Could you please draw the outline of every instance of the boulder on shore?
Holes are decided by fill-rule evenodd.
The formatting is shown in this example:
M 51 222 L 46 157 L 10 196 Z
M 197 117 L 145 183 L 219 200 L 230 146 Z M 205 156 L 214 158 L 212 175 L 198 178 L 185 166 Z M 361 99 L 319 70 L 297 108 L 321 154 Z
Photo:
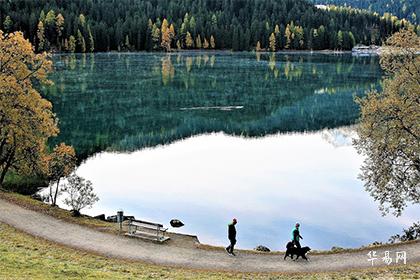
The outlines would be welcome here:
M 172 219 L 170 222 L 171 226 L 176 228 L 184 226 L 184 223 L 177 219 Z
M 254 250 L 264 252 L 270 252 L 270 249 L 268 247 L 261 245 L 257 246 Z

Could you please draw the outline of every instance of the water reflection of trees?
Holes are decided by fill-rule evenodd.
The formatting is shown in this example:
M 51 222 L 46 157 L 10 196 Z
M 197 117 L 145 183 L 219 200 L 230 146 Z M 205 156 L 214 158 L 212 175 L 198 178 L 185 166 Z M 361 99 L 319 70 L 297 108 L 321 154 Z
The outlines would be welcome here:
M 233 55 L 217 53 L 153 54 L 108 54 L 56 56 L 56 71 L 53 77 L 55 85 L 48 89 L 48 94 L 60 119 L 61 134 L 55 141 L 64 141 L 75 146 L 80 155 L 87 156 L 101 150 L 134 150 L 144 147 L 162 144 L 205 132 L 222 131 L 233 135 L 258 136 L 279 132 L 315 130 L 353 124 L 358 115 L 358 110 L 352 96 L 363 94 L 366 90 L 377 86 L 381 74 L 376 60 L 368 58 L 355 59 L 350 56 L 339 57 L 300 55 L 275 55 L 262 53 L 258 62 L 254 54 L 246 53 Z M 227 106 L 242 106 L 234 109 Z

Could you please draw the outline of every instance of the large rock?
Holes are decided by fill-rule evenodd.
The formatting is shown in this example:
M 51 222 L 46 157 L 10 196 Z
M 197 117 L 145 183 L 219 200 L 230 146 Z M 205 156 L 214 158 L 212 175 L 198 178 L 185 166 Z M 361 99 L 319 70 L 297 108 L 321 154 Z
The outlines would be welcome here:
M 176 228 L 184 226 L 184 223 L 177 219 L 172 219 L 170 222 L 171 226 Z
M 264 252 L 270 252 L 270 249 L 269 248 L 262 245 L 257 246 L 254 250 Z

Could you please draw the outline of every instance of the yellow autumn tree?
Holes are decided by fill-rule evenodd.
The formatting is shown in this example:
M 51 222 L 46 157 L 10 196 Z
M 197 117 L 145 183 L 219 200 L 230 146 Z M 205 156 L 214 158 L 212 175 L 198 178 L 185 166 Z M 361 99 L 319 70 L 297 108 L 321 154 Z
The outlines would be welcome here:
M 192 48 L 194 43 L 193 42 L 192 36 L 191 36 L 190 32 L 187 32 L 185 40 L 185 44 L 187 48 Z
M 0 30 L 0 187 L 3 182 L 7 173 L 11 171 L 21 174 L 32 174 L 37 171 L 42 171 L 44 157 L 46 153 L 45 143 L 49 137 L 57 135 L 58 131 L 56 120 L 52 111 L 52 106 L 50 102 L 43 98 L 32 84 L 49 84 L 47 77 L 52 68 L 52 63 L 46 53 L 36 54 L 30 42 L 26 40 L 21 32 L 16 32 L 6 35 Z
M 167 19 L 165 18 L 162 23 L 161 30 L 161 46 L 165 51 L 169 52 L 171 49 L 171 36 L 169 27 Z
M 201 37 L 199 33 L 198 36 L 196 38 L 196 48 L 201 49 L 202 47 Z
M 411 30 L 403 30 L 391 36 L 387 41 L 380 58 L 381 66 L 387 74 L 383 84 L 383 92 L 371 91 L 365 99 L 357 99 L 361 106 L 361 119 L 357 130 L 359 138 L 354 143 L 359 153 L 364 155 L 365 159 L 360 177 L 364 181 L 366 190 L 379 202 L 381 211 L 385 214 L 392 210 L 394 215 L 399 216 L 408 203 L 416 204 L 420 203 L 420 74 L 420 37 Z
M 209 47 L 209 43 L 206 38 L 204 38 L 203 47 L 204 49 L 208 49 Z
M 52 206 L 56 205 L 58 196 L 60 191 L 59 186 L 61 179 L 70 175 L 75 169 L 77 160 L 74 148 L 61 143 L 54 148 L 52 152 L 44 157 L 45 167 L 45 174 L 48 179 L 50 183 L 49 190 L 49 196 Z
M 291 46 L 292 41 L 293 39 L 293 35 L 292 26 L 289 24 L 287 24 L 285 31 L 285 36 L 286 40 L 285 49 L 289 49 Z M 292 24 L 293 26 L 293 21 Z
M 276 50 L 276 40 L 274 32 L 273 34 L 272 32 L 269 38 L 269 47 L 272 52 L 275 52 Z
M 57 38 L 57 43 L 59 47 L 59 50 L 61 50 L 62 46 L 61 47 L 62 41 L 62 35 L 64 28 L 64 22 L 65 24 L 64 18 L 60 12 L 56 17 L 56 26 Z
M 213 36 L 214 35 L 211 35 L 210 40 L 210 45 L 211 49 L 215 49 L 216 45 L 215 44 L 215 40 Z
M 37 49 L 39 52 L 45 50 L 47 46 L 47 41 L 45 37 L 45 30 L 44 25 L 42 21 L 39 21 L 37 28 L 37 39 L 38 45 Z
M 262 49 L 261 46 L 260 41 L 257 41 L 256 49 L 254 49 L 258 52 L 263 50 Z

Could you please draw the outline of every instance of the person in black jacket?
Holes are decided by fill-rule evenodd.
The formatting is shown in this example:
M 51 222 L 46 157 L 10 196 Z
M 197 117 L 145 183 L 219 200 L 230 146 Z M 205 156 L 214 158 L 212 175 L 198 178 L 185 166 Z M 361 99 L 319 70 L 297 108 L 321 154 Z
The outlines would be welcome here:
M 237 219 L 235 218 L 231 221 L 233 222 L 228 225 L 228 238 L 230 242 L 230 244 L 227 248 L 226 246 L 226 252 L 227 250 L 228 254 L 235 256 L 234 252 L 233 254 L 234 246 L 236 243 L 236 230 L 235 226 L 237 223 Z

